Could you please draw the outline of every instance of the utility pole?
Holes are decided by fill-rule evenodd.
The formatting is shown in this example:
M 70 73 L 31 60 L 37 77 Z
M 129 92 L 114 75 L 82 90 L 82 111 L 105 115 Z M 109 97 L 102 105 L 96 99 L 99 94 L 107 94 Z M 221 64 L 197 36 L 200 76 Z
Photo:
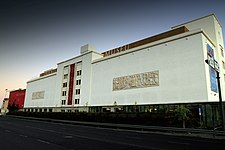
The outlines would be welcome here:
M 219 99 L 220 112 L 221 116 L 222 129 L 224 132 L 225 128 L 224 115 L 224 110 L 222 98 L 221 89 L 220 82 L 219 69 L 219 65 L 217 61 L 215 60 L 208 59 L 204 61 L 206 62 L 206 63 L 216 71 L 218 87 Z
M 222 97 L 220 85 L 220 80 L 219 71 L 216 71 L 217 75 L 217 78 L 216 76 L 218 84 L 219 98 L 220 110 L 222 122 L 222 130 L 224 131 L 225 130 L 224 115 L 224 108 L 222 100 Z

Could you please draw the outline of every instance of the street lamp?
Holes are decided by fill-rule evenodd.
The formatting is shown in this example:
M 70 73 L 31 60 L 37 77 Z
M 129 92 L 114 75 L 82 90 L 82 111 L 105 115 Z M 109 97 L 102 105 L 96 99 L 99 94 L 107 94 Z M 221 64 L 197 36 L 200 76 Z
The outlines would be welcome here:
M 209 59 L 205 60 L 206 63 L 216 71 L 218 87 L 219 98 L 220 110 L 222 122 L 222 128 L 223 132 L 225 130 L 224 115 L 224 109 L 222 99 L 222 97 L 220 83 L 219 69 L 219 65 L 217 61 L 212 59 Z
M 5 89 L 5 98 L 6 98 L 8 90 L 9 89 Z

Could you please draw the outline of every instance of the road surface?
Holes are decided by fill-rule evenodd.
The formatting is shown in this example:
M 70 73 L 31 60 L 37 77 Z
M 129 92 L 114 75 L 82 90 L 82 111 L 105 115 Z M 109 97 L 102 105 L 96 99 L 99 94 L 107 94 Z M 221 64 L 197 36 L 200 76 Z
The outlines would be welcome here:
M 110 129 L 77 125 L 72 125 L 46 122 L 42 121 L 37 121 L 24 119 L 20 119 L 11 117 L 3 116 L 5 117 L 0 117 L 0 149 L 3 150 L 71 150 L 193 150 L 191 149 L 199 150 L 210 149 L 217 150 L 221 150 L 225 149 L 225 140 L 219 139 L 211 139 L 196 137 L 185 136 L 171 135 L 147 132 L 137 131 L 131 131 L 115 129 Z

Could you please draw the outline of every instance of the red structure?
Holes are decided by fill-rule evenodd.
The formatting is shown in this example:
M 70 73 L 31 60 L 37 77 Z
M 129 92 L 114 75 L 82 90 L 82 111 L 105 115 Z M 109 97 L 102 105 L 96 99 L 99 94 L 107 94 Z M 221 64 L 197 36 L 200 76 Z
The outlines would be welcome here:
M 14 107 L 18 109 L 22 109 L 24 107 L 24 103 L 25 97 L 26 89 L 17 89 L 19 90 L 11 91 L 9 95 L 8 107 L 12 107 L 14 104 Z

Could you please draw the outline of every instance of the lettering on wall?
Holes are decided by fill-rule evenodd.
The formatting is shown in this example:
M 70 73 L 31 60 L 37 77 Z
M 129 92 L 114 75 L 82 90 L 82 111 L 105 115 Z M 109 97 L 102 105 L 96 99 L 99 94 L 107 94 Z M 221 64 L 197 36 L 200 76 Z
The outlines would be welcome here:
M 152 71 L 154 72 L 149 72 L 137 74 L 127 76 L 119 77 L 113 79 L 113 91 L 122 90 L 138 88 L 151 87 L 155 86 L 159 86 L 159 71 Z
M 47 75 L 52 74 L 58 71 L 56 70 L 58 69 L 52 69 L 45 71 L 45 72 L 40 74 L 40 77 L 46 76 Z
M 182 26 L 182 27 L 171 30 L 157 35 L 146 38 L 132 43 L 126 44 L 128 45 L 123 45 L 123 46 L 112 49 L 102 53 L 103 57 L 105 57 L 124 51 L 140 46 L 153 42 L 163 39 L 167 38 L 171 36 L 172 36 L 186 32 L 190 31 L 184 26 Z
M 129 49 L 129 44 L 122 46 L 108 51 L 101 53 L 103 54 L 103 58 L 104 57 L 114 54 L 119 53 L 123 51 L 125 51 Z
M 45 91 L 39 91 L 37 92 L 33 92 L 32 95 L 32 100 L 40 99 L 44 99 L 44 97 Z

